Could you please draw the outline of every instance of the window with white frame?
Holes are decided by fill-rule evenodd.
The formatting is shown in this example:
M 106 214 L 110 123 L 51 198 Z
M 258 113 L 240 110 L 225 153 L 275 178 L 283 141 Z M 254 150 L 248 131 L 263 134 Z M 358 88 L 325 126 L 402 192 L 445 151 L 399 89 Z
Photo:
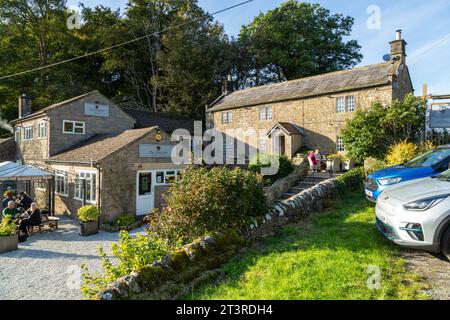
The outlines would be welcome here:
M 33 132 L 33 125 L 29 125 L 24 127 L 24 141 L 29 141 L 33 140 L 34 137 Z
M 47 138 L 47 122 L 40 122 L 38 125 L 38 137 L 39 139 L 43 139 Z
M 223 142 L 223 157 L 226 162 L 226 159 L 234 159 L 234 139 L 228 138 L 228 139 L 224 137 Z M 231 141 L 226 141 L 229 140 Z
M 267 152 L 267 139 L 265 138 L 261 138 L 259 139 L 258 148 L 258 152 L 261 154 L 263 154 Z
M 227 124 L 232 123 L 232 117 L 233 119 L 232 112 L 223 112 L 222 115 L 222 124 Z
M 345 111 L 345 97 L 338 97 L 336 100 L 336 109 L 337 113 L 344 113 Z
M 182 172 L 178 170 L 164 170 L 166 171 L 161 170 L 156 172 L 156 184 L 159 185 L 166 185 L 171 184 L 175 182 L 180 179 L 181 179 Z
M 354 112 L 355 110 L 355 100 L 354 96 L 347 96 L 346 99 L 346 108 L 347 112 Z
M 15 132 L 15 141 L 18 142 L 21 140 L 21 129 L 20 127 L 16 127 Z
M 92 172 L 82 172 L 80 171 L 76 173 L 75 194 L 75 199 L 79 200 L 83 200 L 84 197 L 83 190 L 84 181 L 86 181 L 86 201 L 90 203 L 95 203 L 96 201 L 96 173 Z
M 72 121 L 64 120 L 63 123 L 63 133 L 68 134 L 85 134 L 85 122 L 77 121 Z
M 263 121 L 270 120 L 272 120 L 273 116 L 273 112 L 272 107 L 268 106 L 270 107 L 261 107 L 259 110 L 259 119 Z
M 337 152 L 345 152 L 345 147 L 344 143 L 343 138 L 339 137 L 337 137 L 336 148 Z
M 60 195 L 67 196 L 68 194 L 68 172 L 63 170 L 56 170 L 55 175 L 55 192 Z

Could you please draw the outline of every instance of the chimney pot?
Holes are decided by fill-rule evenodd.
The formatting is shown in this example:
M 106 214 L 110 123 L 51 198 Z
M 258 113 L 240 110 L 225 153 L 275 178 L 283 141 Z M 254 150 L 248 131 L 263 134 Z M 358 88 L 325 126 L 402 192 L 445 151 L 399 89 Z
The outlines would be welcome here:
M 401 30 L 397 30 L 396 33 L 396 40 L 402 40 L 402 30 L 400 29 Z
M 226 80 L 223 81 L 222 90 L 222 95 L 227 95 L 233 92 L 233 86 L 232 79 L 231 75 L 228 75 Z

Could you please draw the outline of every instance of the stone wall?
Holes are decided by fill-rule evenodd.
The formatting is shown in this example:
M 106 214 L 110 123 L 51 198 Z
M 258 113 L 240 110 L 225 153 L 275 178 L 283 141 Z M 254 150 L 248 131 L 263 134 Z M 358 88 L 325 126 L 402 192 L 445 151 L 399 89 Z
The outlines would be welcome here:
M 266 196 L 268 204 L 270 204 L 284 194 L 300 180 L 306 176 L 309 168 L 308 162 L 303 159 L 299 159 L 295 164 L 294 170 L 291 174 L 284 178 L 280 179 L 275 182 L 270 186 L 264 188 L 264 192 Z
M 202 285 L 216 279 L 222 275 L 220 266 L 247 244 L 259 238 L 273 233 L 276 228 L 302 219 L 329 206 L 340 183 L 338 179 L 329 179 L 286 200 L 276 202 L 265 216 L 254 219 L 248 227 L 238 230 L 230 230 L 204 237 L 167 256 L 163 259 L 145 268 L 120 279 L 110 285 L 102 292 L 98 294 L 97 299 L 104 300 L 131 299 L 175 299 L 180 298 Z

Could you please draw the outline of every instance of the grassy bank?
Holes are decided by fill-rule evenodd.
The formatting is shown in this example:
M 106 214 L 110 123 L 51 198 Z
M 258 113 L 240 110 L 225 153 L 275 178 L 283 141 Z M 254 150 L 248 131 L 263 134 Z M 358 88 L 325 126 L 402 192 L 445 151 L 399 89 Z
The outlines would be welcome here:
M 224 281 L 216 285 L 209 285 L 191 294 L 187 299 L 306 299 L 416 299 L 422 297 L 416 293 L 421 287 L 418 276 L 406 272 L 404 261 L 400 258 L 397 247 L 386 240 L 376 232 L 374 207 L 366 201 L 361 194 L 351 194 L 334 205 L 333 209 L 311 218 L 301 224 L 284 227 L 279 235 L 266 239 L 256 247 L 249 249 L 240 256 L 235 258 L 223 267 L 227 276 Z M 381 288 L 375 291 L 368 288 L 367 281 L 371 274 L 368 270 L 369 266 L 378 266 L 381 271 Z

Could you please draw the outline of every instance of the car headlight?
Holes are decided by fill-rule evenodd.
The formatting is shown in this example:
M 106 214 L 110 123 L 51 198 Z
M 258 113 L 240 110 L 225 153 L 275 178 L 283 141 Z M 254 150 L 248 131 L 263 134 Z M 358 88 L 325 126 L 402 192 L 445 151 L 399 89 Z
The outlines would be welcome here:
M 449 194 L 446 195 L 438 196 L 424 199 L 408 203 L 404 205 L 404 208 L 411 211 L 425 211 L 430 209 L 434 207 L 446 199 L 450 196 Z
M 402 178 L 400 177 L 396 177 L 398 178 L 389 178 L 379 179 L 378 182 L 383 186 L 396 184 L 402 181 Z

